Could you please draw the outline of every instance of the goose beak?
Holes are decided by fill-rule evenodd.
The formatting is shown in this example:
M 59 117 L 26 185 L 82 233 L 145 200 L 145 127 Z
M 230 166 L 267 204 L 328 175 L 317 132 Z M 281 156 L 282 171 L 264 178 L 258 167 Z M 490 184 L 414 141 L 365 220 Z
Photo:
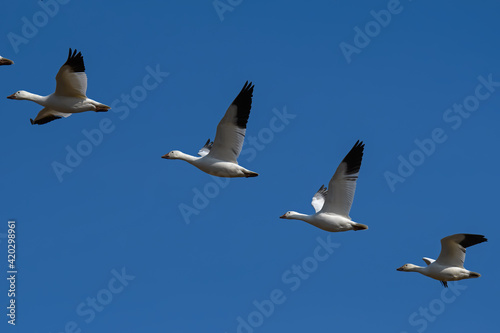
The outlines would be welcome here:
M 15 93 L 9 96 L 6 97 L 9 99 L 16 99 L 15 94 Z
M 161 157 L 165 159 L 170 159 L 168 155 L 169 154 L 166 154 Z
M 280 216 L 281 219 L 285 219 L 286 218 L 286 214 L 282 214 L 284 215 Z
M 11 65 L 15 63 L 12 60 L 4 58 L 0 59 L 0 65 Z
M 404 271 L 403 266 L 398 268 L 397 267 L 397 271 Z

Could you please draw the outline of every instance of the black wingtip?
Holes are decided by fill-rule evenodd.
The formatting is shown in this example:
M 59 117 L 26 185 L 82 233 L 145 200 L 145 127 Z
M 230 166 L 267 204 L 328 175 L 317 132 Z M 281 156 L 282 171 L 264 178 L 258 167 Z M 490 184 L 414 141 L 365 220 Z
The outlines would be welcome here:
M 243 91 L 247 90 L 251 90 L 252 93 L 253 91 L 254 86 L 253 84 L 250 80 L 250 82 L 247 80 L 244 85 L 241 91 L 243 92 Z
M 484 235 L 472 234 L 462 234 L 465 236 L 464 238 L 459 244 L 465 248 L 484 242 L 487 242 L 487 240 Z
M 328 190 L 327 187 L 325 187 L 324 183 L 319 189 L 317 192 L 324 194 L 326 194 Z
M 362 160 L 365 145 L 363 141 L 357 140 L 357 141 L 353 147 L 345 157 L 342 162 L 345 162 L 347 165 L 346 175 L 353 174 L 359 172 Z
M 30 121 L 32 125 L 42 125 L 57 119 L 63 118 L 59 116 L 50 115 L 48 116 L 47 116 L 38 120 L 34 120 L 30 118 Z
M 254 86 L 252 82 L 246 81 L 242 89 L 238 95 L 231 104 L 236 105 L 237 109 L 237 121 L 236 125 L 241 128 L 246 128 L 248 120 L 252 102 L 253 92 Z
M 327 187 L 323 186 L 325 185 L 323 184 L 316 193 L 316 194 L 320 195 L 324 197 L 326 197 L 326 196 L 328 192 Z
M 205 144 L 202 148 L 202 149 L 205 148 L 209 150 L 211 150 L 212 146 L 213 146 L 213 142 L 211 142 L 210 137 Z
M 72 53 L 72 48 L 69 48 L 69 52 L 67 60 L 64 65 L 68 65 L 72 68 L 74 72 L 85 72 L 85 68 L 82 54 L 75 49 Z
M 447 281 L 440 281 L 444 288 L 448 288 L 448 286 Z

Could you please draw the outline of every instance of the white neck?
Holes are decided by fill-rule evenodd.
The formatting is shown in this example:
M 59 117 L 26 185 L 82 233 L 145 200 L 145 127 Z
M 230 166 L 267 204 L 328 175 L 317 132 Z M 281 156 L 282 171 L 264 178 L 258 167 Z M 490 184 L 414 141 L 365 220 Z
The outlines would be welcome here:
M 301 220 L 306 222 L 311 223 L 310 220 L 310 215 L 308 215 L 296 212 L 292 212 L 294 213 L 289 214 L 287 218 L 290 219 Z
M 198 157 L 190 155 L 180 152 L 178 152 L 179 157 L 178 158 L 178 159 L 183 160 L 191 164 L 195 164 L 193 163 L 201 158 L 199 157 Z
M 415 265 L 414 265 L 409 269 L 407 270 L 413 272 L 418 272 L 422 274 L 426 275 L 427 271 L 427 267 L 423 267 Z
M 24 95 L 24 99 L 32 101 L 42 105 L 44 105 L 48 97 L 49 96 L 43 96 L 35 94 L 29 92 L 25 92 Z

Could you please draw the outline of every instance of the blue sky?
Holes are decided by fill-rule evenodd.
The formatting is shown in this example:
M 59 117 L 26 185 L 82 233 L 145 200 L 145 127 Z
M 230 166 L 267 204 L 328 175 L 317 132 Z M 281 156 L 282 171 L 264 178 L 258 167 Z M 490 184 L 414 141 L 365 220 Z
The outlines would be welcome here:
M 0 55 L 15 61 L 15 65 L 0 67 L 2 155 L 0 184 L 2 203 L 0 232 L 2 332 L 240 332 L 445 332 L 491 331 L 496 325 L 499 268 L 490 254 L 499 252 L 497 215 L 500 121 L 500 52 L 497 2 L 363 1 L 329 1 L 305 2 L 220 0 L 215 9 L 213 1 L 154 1 L 142 3 L 48 0 L 45 11 L 38 1 L 10 2 L 0 14 L 2 26 Z M 253 103 L 240 164 L 261 174 L 258 178 L 218 180 L 181 161 L 169 161 L 159 158 L 174 148 L 194 155 L 209 137 L 213 139 L 218 122 L 247 79 L 255 84 Z M 350 217 L 369 226 L 369 231 L 330 234 L 300 221 L 279 220 L 288 209 L 311 214 L 310 199 L 321 184 L 327 184 L 338 164 L 358 139 L 367 144 Z M 21 89 L 44 95 L 54 91 L 54 78 L 70 47 L 83 52 L 89 82 L 87 96 L 114 107 L 107 113 L 83 113 L 38 127 L 29 124 L 41 107 L 32 102 L 9 100 L 5 97 Z M 490 241 L 470 248 L 464 267 L 482 274 L 480 279 L 459 281 L 445 291 L 438 282 L 418 274 L 395 271 L 406 262 L 423 265 L 422 257 L 438 258 L 441 238 L 456 233 L 483 233 Z M 7 324 L 7 220 L 17 220 L 16 327 Z

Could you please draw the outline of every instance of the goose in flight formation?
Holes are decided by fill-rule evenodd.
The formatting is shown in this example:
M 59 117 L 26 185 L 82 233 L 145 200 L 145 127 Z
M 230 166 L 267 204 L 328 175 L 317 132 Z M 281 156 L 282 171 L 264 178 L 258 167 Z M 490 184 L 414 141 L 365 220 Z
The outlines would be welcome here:
M 215 138 L 212 143 L 209 139 L 205 145 L 198 153 L 199 157 L 192 156 L 176 150 L 170 152 L 162 156 L 162 158 L 169 159 L 178 159 L 183 160 L 193 165 L 203 171 L 209 174 L 220 177 L 255 177 L 259 174 L 238 165 L 237 159 L 242 149 L 246 131 L 246 127 L 250 112 L 254 85 L 247 81 L 238 95 L 228 108 L 224 116 L 218 125 Z
M 30 119 L 31 123 L 40 125 L 64 117 L 68 117 L 72 114 L 87 111 L 103 112 L 108 111 L 110 107 L 86 97 L 87 83 L 87 78 L 82 54 L 75 49 L 73 53 L 70 47 L 67 60 L 60 69 L 56 76 L 56 87 L 55 92 L 47 96 L 42 96 L 21 90 L 7 97 L 8 99 L 23 100 L 29 100 L 44 106 L 35 119 Z
M 477 278 L 481 276 L 480 273 L 472 272 L 464 268 L 464 264 L 466 248 L 487 241 L 483 235 L 469 234 L 455 234 L 441 239 L 441 252 L 437 260 L 424 257 L 423 260 L 429 266 L 423 267 L 411 264 L 406 264 L 398 268 L 397 271 L 418 272 L 424 275 L 440 281 L 444 287 L 447 287 L 447 281 L 455 281 L 472 278 Z
M 341 162 L 329 183 L 329 190 L 322 185 L 314 196 L 311 203 L 317 213 L 311 215 L 307 215 L 291 211 L 284 214 L 279 218 L 302 220 L 326 231 L 337 232 L 352 230 L 364 230 L 369 228 L 366 225 L 352 221 L 349 214 L 353 200 L 363 154 L 364 144 L 358 140 L 351 150 Z
M 5 58 L 1 56 L 0 57 L 0 66 L 3 65 L 11 65 L 15 63 L 12 60 Z

